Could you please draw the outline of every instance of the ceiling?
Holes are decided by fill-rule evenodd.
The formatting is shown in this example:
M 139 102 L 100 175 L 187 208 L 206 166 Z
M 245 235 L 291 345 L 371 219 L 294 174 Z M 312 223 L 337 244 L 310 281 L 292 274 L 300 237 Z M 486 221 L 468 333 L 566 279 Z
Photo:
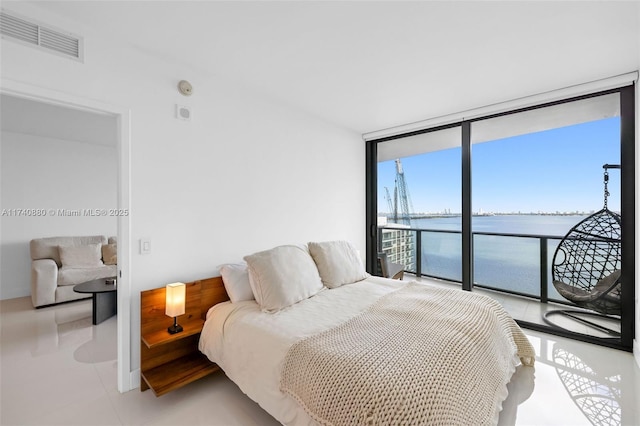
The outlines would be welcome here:
M 435 1 L 321 1 L 256 1 L 113 1 L 34 2 L 37 7 L 79 23 L 95 34 L 117 38 L 165 60 L 182 63 L 206 73 L 227 79 L 343 127 L 364 133 L 466 110 L 636 70 L 640 65 L 640 2 L 539 1 L 535 2 Z

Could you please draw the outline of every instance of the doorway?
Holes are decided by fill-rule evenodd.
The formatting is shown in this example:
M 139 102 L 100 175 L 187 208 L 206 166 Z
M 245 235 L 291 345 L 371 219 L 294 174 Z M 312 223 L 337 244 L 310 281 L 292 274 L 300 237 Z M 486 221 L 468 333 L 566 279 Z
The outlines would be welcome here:
M 86 113 L 92 113 L 113 118 L 116 141 L 117 183 L 117 210 L 130 212 L 130 111 L 125 108 L 69 94 L 42 88 L 3 78 L 0 88 L 0 95 L 51 106 L 56 106 Z M 130 215 L 120 215 L 113 218 L 117 221 L 118 255 L 117 273 L 118 277 L 118 303 L 120 307 L 117 317 L 117 360 L 118 390 L 122 393 L 132 389 L 130 366 L 130 311 L 129 307 L 131 302 L 130 272 Z

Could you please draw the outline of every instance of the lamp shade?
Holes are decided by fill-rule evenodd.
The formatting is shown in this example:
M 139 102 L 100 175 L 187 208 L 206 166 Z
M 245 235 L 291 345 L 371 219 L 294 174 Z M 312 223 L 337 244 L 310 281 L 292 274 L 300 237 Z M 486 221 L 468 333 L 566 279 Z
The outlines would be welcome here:
M 183 283 L 173 283 L 166 286 L 166 308 L 165 312 L 167 316 L 175 317 L 185 314 L 186 285 Z

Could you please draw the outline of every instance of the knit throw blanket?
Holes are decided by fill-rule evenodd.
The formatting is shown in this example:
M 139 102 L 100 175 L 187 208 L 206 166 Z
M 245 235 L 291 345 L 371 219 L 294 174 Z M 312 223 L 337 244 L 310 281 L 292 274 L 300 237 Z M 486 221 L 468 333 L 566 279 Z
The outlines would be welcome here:
M 442 289 L 413 282 L 399 290 L 384 296 L 366 311 L 337 327 L 302 340 L 293 345 L 286 355 L 281 380 L 281 389 L 295 399 L 316 422 L 326 425 L 484 425 L 497 423 L 502 402 L 507 396 L 506 386 L 519 361 L 532 367 L 536 352 L 519 327 L 497 302 L 488 297 L 458 290 Z

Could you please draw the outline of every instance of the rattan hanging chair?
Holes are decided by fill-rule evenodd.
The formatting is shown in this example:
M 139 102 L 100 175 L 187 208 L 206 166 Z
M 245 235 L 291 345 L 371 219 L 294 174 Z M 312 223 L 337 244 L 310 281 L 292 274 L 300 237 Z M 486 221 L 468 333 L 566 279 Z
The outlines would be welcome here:
M 553 285 L 561 296 L 578 306 L 593 311 L 602 316 L 621 316 L 621 216 L 607 208 L 608 189 L 608 168 L 617 168 L 621 166 L 605 164 L 605 197 L 604 208 L 584 219 L 572 228 L 562 240 L 555 251 L 552 263 L 552 277 Z M 618 335 L 616 331 L 584 319 L 584 312 L 564 310 L 562 311 L 551 311 L 544 315 L 548 323 L 548 315 L 560 313 L 609 334 Z

